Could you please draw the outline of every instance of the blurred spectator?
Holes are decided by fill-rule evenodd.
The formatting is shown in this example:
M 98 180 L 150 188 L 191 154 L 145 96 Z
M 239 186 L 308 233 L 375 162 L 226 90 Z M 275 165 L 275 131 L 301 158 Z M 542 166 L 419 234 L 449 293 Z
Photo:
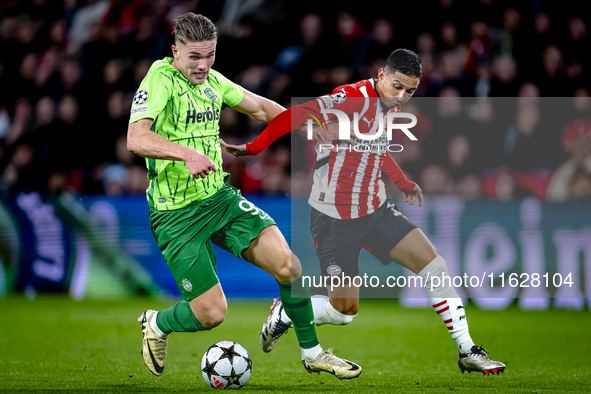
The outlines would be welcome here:
M 547 190 L 547 199 L 554 201 L 563 201 L 569 198 L 571 190 L 571 185 L 577 173 L 582 171 L 587 173 L 591 172 L 591 99 L 586 91 L 582 90 L 578 90 L 576 96 L 572 99 L 576 117 L 573 121 L 566 125 L 562 132 L 561 146 L 569 155 L 568 159 L 556 169 Z M 578 174 L 581 179 L 580 185 L 584 185 L 584 180 L 581 174 Z
M 508 55 L 504 55 L 499 57 L 495 58 L 492 68 L 492 80 L 489 94 L 493 97 L 514 97 L 518 94 L 519 84 L 516 78 L 517 78 L 517 67 L 512 57 Z
M 568 20 L 568 38 L 563 46 L 564 48 L 564 60 L 567 65 L 567 76 L 572 80 L 579 80 L 582 84 L 584 79 L 583 72 L 591 70 L 591 63 L 585 54 L 588 50 L 591 43 L 588 37 L 586 24 L 583 18 L 579 17 L 575 17 Z M 589 77 L 586 77 L 586 81 L 589 81 Z
M 68 54 L 73 55 L 77 53 L 84 44 L 92 38 L 93 31 L 92 26 L 97 26 L 97 24 L 105 14 L 109 8 L 109 0 L 86 0 L 86 4 L 79 9 L 75 14 L 73 18 L 69 34 Z
M 568 200 L 591 199 L 591 173 L 585 169 L 579 168 L 573 175 L 569 183 L 568 188 Z
M 543 67 L 543 73 L 539 80 L 539 84 L 542 96 L 553 97 L 567 97 L 573 94 L 572 86 L 564 72 L 564 65 L 561 50 L 555 45 L 549 45 L 544 51 L 542 59 Z
M 453 191 L 453 183 L 451 178 L 443 167 L 436 165 L 427 165 L 422 171 L 418 180 L 418 182 L 425 194 L 451 194 Z
M 472 200 L 481 198 L 481 185 L 479 177 L 476 175 L 472 174 L 464 177 L 457 181 L 454 186 L 454 193 L 459 196 L 467 200 Z
M 359 53 L 356 58 L 356 65 L 367 65 L 372 59 L 387 59 L 392 51 L 394 36 L 394 27 L 391 22 L 385 19 L 378 19 L 373 24 L 371 33 L 363 40 L 360 46 Z

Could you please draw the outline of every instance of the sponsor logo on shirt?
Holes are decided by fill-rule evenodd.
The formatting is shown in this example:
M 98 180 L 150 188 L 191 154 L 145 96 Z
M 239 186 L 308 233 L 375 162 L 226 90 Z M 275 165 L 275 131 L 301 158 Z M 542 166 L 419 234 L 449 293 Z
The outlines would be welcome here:
M 215 120 L 219 120 L 220 110 L 215 108 L 207 107 L 205 111 L 201 112 L 197 112 L 197 110 L 191 110 L 187 111 L 186 124 L 193 123 L 210 122 Z
M 133 115 L 137 113 L 146 112 L 148 108 L 148 106 L 140 106 L 142 107 L 138 107 L 131 109 L 131 115 Z

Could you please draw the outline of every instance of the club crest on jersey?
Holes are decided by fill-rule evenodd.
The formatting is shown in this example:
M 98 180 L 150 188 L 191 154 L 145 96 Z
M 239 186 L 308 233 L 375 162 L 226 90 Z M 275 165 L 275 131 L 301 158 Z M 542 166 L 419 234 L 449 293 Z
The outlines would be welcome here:
M 340 92 L 330 96 L 330 97 L 335 104 L 339 104 L 343 103 L 346 99 L 346 95 L 344 92 Z
M 192 283 L 186 278 L 182 280 L 182 284 L 184 289 L 189 292 L 193 290 Z
M 144 103 L 148 100 L 149 95 L 147 90 L 142 90 L 144 89 L 140 90 L 134 95 L 133 101 L 135 105 L 140 105 Z
M 210 87 L 207 87 L 204 91 L 205 94 L 207 98 L 213 101 L 217 100 L 217 96 L 214 92 Z
M 342 273 L 342 271 L 341 267 L 337 265 L 332 264 L 327 267 L 327 273 L 332 276 L 334 276 L 338 275 Z

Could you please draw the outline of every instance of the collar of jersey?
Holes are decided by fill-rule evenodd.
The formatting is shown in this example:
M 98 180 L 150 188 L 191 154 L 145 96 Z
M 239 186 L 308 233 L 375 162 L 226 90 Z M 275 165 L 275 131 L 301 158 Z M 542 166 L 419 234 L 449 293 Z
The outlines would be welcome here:
M 174 60 L 174 58 L 169 57 L 165 57 L 164 61 L 166 62 L 168 66 L 171 70 L 171 72 L 176 72 L 180 78 L 181 78 L 186 81 L 186 82 L 189 86 L 191 90 L 193 90 L 198 86 L 203 86 L 205 82 L 203 84 L 199 85 L 193 83 L 186 78 L 178 69 L 171 65 Z M 209 74 L 208 77 L 209 79 Z

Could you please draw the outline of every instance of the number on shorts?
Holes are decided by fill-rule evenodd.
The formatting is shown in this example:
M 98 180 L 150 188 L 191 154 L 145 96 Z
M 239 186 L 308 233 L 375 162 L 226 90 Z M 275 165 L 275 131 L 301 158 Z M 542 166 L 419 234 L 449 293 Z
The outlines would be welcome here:
M 404 217 L 401 212 L 396 209 L 396 205 L 389 203 L 388 202 L 388 206 L 396 217 L 401 216 L 403 216 Z
M 238 205 L 239 205 L 240 209 L 246 212 L 248 212 L 252 211 L 252 215 L 256 215 L 258 214 L 261 218 L 262 219 L 266 219 L 268 216 L 268 214 L 259 209 L 250 202 L 246 200 L 241 200 Z

